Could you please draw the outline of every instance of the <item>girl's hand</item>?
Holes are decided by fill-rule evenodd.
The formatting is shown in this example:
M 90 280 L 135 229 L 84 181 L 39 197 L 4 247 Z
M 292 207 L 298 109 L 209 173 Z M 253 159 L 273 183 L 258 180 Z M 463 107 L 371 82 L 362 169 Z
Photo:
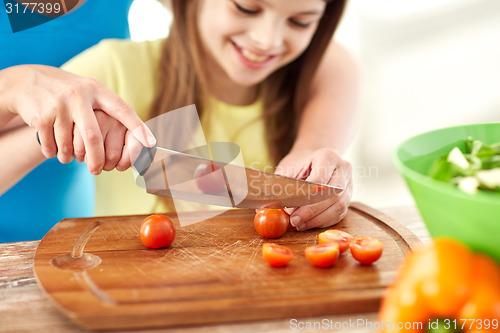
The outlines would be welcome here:
M 329 149 L 321 149 L 314 151 L 292 151 L 280 162 L 276 170 L 277 174 L 309 181 L 322 184 L 337 186 L 343 189 L 341 193 L 321 202 L 292 209 L 291 218 L 290 223 L 300 231 L 317 227 L 322 228 L 331 226 L 341 221 L 347 213 L 352 194 L 352 167 L 350 163 L 344 160 L 335 150 Z
M 94 110 L 100 110 L 108 116 L 114 118 L 133 134 L 142 145 L 152 147 L 156 142 L 154 137 L 132 108 L 119 97 L 95 79 L 80 77 L 53 67 L 37 65 L 23 65 L 8 68 L 0 72 L 0 91 L 6 92 L 0 95 L 0 121 L 9 121 L 17 115 L 21 117 L 23 121 L 38 132 L 41 144 L 42 152 L 46 158 L 57 157 L 61 163 L 67 163 L 71 161 L 74 154 L 81 160 L 83 151 L 89 171 L 93 174 L 99 174 L 102 170 L 111 168 L 115 163 L 118 148 L 113 148 L 106 153 L 105 148 L 118 146 L 118 141 L 123 139 L 123 131 L 114 125 L 110 128 L 104 128 L 106 134 L 118 133 L 118 139 L 111 135 L 102 135 L 99 121 Z M 75 138 L 73 133 L 78 133 L 82 140 Z M 76 153 L 74 149 L 75 140 L 78 147 Z
M 99 126 L 104 143 L 105 160 L 103 170 L 110 171 L 117 167 L 117 170 L 122 171 L 130 167 L 130 159 L 126 151 L 126 141 L 125 141 L 127 129 L 118 121 L 100 110 L 95 110 L 95 116 Z M 74 134 L 74 157 L 79 162 L 83 161 L 88 162 L 83 139 L 77 127 L 75 125 Z

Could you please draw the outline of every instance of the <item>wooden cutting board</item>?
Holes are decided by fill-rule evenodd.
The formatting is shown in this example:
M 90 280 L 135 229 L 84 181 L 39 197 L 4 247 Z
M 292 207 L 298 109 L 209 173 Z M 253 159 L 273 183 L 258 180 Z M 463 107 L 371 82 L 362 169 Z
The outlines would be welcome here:
M 177 227 L 176 239 L 168 249 L 148 249 L 140 242 L 138 234 L 140 224 L 145 216 L 129 216 L 62 220 L 50 230 L 40 243 L 35 255 L 34 268 L 38 283 L 59 306 L 63 313 L 79 325 L 87 329 L 104 330 L 175 326 L 285 318 L 295 318 L 334 314 L 377 311 L 385 287 L 393 281 L 398 266 L 406 254 L 420 242 L 416 236 L 397 222 L 377 211 L 359 203 L 352 203 L 346 218 L 335 227 L 356 236 L 371 235 L 384 243 L 384 254 L 375 264 L 367 266 L 359 265 L 348 252 L 344 253 L 334 267 L 326 269 L 313 267 L 304 257 L 304 247 L 317 243 L 317 236 L 321 229 L 299 232 L 291 229 L 278 240 L 264 239 L 255 232 L 253 225 L 254 210 L 232 210 L 200 223 L 182 227 L 173 219 Z M 267 265 L 261 255 L 262 243 L 273 242 L 289 246 L 296 256 L 286 268 L 274 268 Z

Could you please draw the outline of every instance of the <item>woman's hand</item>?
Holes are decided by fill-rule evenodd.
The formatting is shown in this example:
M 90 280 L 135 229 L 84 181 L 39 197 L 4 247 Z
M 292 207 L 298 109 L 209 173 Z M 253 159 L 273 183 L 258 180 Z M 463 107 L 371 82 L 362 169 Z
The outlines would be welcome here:
M 0 196 L 34 168 L 45 160 L 45 156 L 41 152 L 41 146 L 36 142 L 35 135 L 35 130 L 29 127 L 23 122 L 17 121 L 19 117 L 16 117 L 0 128 L 0 152 L 6 156 L 10 156 L 10 159 L 0 159 Z M 104 143 L 105 159 L 103 170 L 109 171 L 115 168 L 121 172 L 131 166 L 131 160 L 130 151 L 141 151 L 142 145 L 128 130 L 119 122 L 102 111 L 96 110 L 95 115 Z M 74 149 L 75 159 L 80 162 L 88 159 L 85 150 L 85 146 L 82 138 L 76 126 L 74 132 Z
M 277 168 L 275 173 L 312 182 L 340 187 L 343 191 L 329 199 L 313 204 L 292 209 L 291 218 L 291 224 L 299 231 L 317 227 L 329 227 L 341 221 L 345 217 L 351 199 L 353 186 L 352 183 L 352 167 L 350 163 L 344 160 L 335 150 L 329 149 L 321 149 L 314 151 L 292 151 L 282 159 Z
M 96 109 L 95 115 L 99 125 L 104 142 L 105 149 L 105 162 L 103 170 L 110 171 L 115 168 L 119 171 L 123 171 L 129 168 L 139 154 L 143 146 L 122 124 L 102 111 Z M 87 161 L 83 140 L 77 129 L 75 128 L 74 136 L 75 158 L 78 162 Z
M 46 158 L 57 157 L 61 163 L 69 163 L 75 155 L 79 161 L 84 157 L 91 174 L 98 174 L 117 165 L 118 145 L 123 144 L 124 130 L 115 124 L 102 129 L 97 116 L 104 119 L 103 114 L 116 120 L 132 133 L 143 146 L 152 147 L 156 142 L 155 138 L 133 109 L 118 96 L 95 79 L 80 77 L 53 67 L 37 65 L 23 65 L 8 68 L 0 72 L 0 108 L 0 122 L 7 122 L 19 115 L 23 121 L 38 132 L 40 140 L 42 152 Z

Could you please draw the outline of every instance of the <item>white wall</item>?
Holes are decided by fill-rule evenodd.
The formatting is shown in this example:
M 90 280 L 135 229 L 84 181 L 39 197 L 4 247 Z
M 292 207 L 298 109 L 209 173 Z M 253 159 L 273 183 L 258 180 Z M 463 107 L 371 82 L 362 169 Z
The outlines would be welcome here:
M 167 36 L 172 17 L 171 13 L 157 0 L 134 0 L 131 6 L 129 14 L 129 20 L 131 39 L 135 41 L 154 40 Z

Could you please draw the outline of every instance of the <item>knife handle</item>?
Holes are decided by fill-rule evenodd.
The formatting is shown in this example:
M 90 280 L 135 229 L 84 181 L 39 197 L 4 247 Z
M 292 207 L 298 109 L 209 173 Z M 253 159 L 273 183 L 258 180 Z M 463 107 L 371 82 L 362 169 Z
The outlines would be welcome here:
M 136 170 L 139 174 L 141 176 L 143 176 L 147 171 L 153 162 L 156 151 L 156 145 L 154 146 L 149 148 L 147 147 L 143 147 L 133 165 Z

